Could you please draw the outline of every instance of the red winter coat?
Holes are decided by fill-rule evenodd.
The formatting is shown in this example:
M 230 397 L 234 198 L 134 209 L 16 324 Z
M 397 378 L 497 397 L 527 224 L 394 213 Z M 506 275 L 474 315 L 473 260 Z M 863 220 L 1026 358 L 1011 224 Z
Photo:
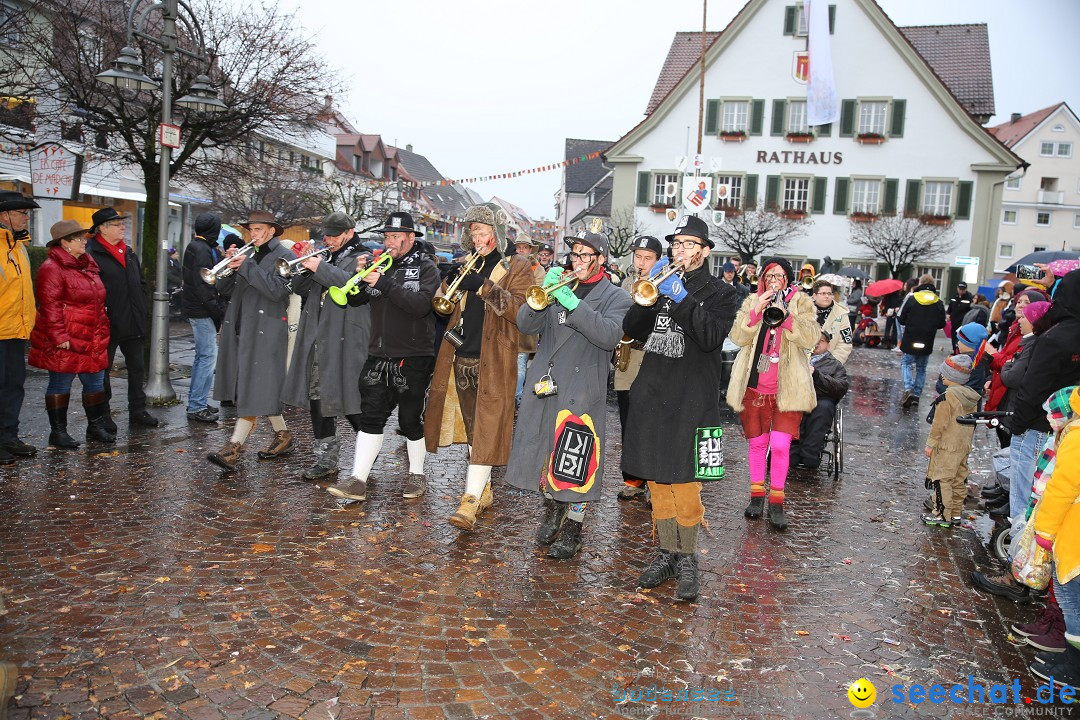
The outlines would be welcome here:
M 995 411 L 1001 409 L 1008 409 L 999 407 L 1008 390 L 1001 380 L 1001 371 L 1005 364 L 1017 354 L 1023 334 L 1019 331 L 1018 323 L 1010 331 L 1006 342 L 999 352 L 993 356 L 990 367 L 992 372 L 990 387 L 985 405 L 985 411 Z
M 30 337 L 29 365 L 47 370 L 66 373 L 91 373 L 105 369 L 108 364 L 107 354 L 110 331 L 109 321 L 105 311 L 106 291 L 100 279 L 98 265 L 88 253 L 76 259 L 60 246 L 50 247 L 48 259 L 39 268 L 35 281 L 38 310 L 36 322 Z M 57 346 L 70 341 L 70 349 L 62 349 Z

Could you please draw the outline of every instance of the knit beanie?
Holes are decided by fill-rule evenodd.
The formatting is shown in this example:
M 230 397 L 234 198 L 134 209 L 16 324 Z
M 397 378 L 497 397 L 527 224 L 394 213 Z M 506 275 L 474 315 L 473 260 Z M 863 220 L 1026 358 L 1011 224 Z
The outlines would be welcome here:
M 972 368 L 972 361 L 971 357 L 965 354 L 958 354 L 947 358 L 942 364 L 940 368 L 940 374 L 943 379 L 961 385 L 965 384 L 968 380 L 970 376 Z
M 973 322 L 964 325 L 958 329 L 957 340 L 963 343 L 968 347 L 977 350 L 980 346 L 987 336 L 987 331 L 984 325 Z
M 1051 302 L 1039 301 L 1037 302 L 1032 302 L 1025 306 L 1022 311 L 1026 319 L 1033 325 L 1051 308 Z

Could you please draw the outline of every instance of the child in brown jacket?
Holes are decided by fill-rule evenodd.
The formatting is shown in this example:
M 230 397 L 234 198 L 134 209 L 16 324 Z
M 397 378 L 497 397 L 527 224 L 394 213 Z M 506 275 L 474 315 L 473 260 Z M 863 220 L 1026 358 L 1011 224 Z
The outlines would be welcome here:
M 969 474 L 967 459 L 972 445 L 974 426 L 957 424 L 957 417 L 977 411 L 980 394 L 966 385 L 972 370 L 972 358 L 964 353 L 948 357 L 941 366 L 940 375 L 946 389 L 935 402 L 936 407 L 930 433 L 926 442 L 925 454 L 929 459 L 926 482 L 928 488 L 932 489 L 936 498 L 935 510 L 922 516 L 923 522 L 928 525 L 946 527 L 959 523 L 967 488 L 966 483 Z

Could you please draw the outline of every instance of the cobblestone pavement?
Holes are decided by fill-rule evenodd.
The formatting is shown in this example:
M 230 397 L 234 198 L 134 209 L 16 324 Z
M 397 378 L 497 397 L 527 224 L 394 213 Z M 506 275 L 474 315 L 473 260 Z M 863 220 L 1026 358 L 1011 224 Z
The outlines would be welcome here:
M 1020 681 L 1025 696 L 1037 687 L 1024 666 L 1031 656 L 1006 641 L 1008 621 L 1031 618 L 1035 606 L 1018 606 L 972 591 L 967 575 L 988 562 L 984 547 L 990 521 L 973 512 L 975 530 L 940 531 L 920 524 L 928 394 L 918 411 L 899 411 L 899 354 L 857 348 L 852 358 L 853 390 L 847 399 L 847 468 L 837 483 L 821 474 L 791 480 L 787 496 L 791 527 L 783 535 L 741 515 L 748 496 L 744 441 L 731 415 L 726 450 L 728 478 L 705 489 L 708 529 L 702 539 L 703 596 L 694 604 L 675 602 L 673 585 L 639 593 L 634 583 L 652 550 L 648 512 L 642 504 L 616 502 L 618 462 L 609 463 L 606 498 L 589 508 L 583 552 L 569 562 L 548 561 L 533 541 L 539 498 L 507 488 L 495 470 L 495 505 L 468 534 L 446 524 L 464 484 L 464 447 L 446 448 L 428 460 L 429 492 L 419 500 L 402 500 L 398 484 L 406 469 L 403 438 L 388 439 L 365 504 L 344 505 L 299 476 L 309 460 L 310 431 L 305 412 L 287 415 L 302 449 L 289 458 L 258 462 L 253 451 L 269 442 L 270 429 L 260 425 L 236 475 L 223 476 L 203 458 L 223 443 L 231 426 L 188 425 L 182 405 L 154 411 L 165 419 L 159 430 L 129 429 L 122 411 L 118 445 L 67 452 L 43 449 L 36 458 L 0 471 L 1 579 L 9 613 L 0 620 L 1 655 L 20 666 L 10 718 L 69 718 L 458 718 L 721 717 L 818 718 L 854 715 L 845 690 L 860 675 L 877 685 L 879 699 L 865 717 L 981 717 L 971 705 L 898 705 L 890 701 L 892 684 Z M 32 371 L 23 415 L 26 438 L 45 445 L 44 374 Z M 614 691 L 652 686 L 705 691 L 704 702 L 617 703 Z M 191 362 L 190 334 L 175 324 L 174 363 Z M 973 482 L 989 472 L 989 439 L 980 430 Z M 609 458 L 619 453 L 617 415 L 611 402 Z M 86 419 L 74 409 L 71 433 L 81 437 Z M 182 366 L 175 387 L 187 393 Z

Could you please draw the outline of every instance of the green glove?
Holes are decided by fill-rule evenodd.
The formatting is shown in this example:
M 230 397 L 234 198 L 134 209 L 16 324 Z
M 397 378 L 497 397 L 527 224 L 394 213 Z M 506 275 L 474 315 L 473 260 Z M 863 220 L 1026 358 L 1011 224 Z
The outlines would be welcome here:
M 542 282 L 543 286 L 548 286 L 554 284 L 564 272 L 563 268 L 557 265 L 553 265 L 546 273 Z
M 580 299 L 575 295 L 569 286 L 564 286 L 554 291 L 552 295 L 555 299 L 559 303 L 570 312 L 574 311 L 580 303 Z

